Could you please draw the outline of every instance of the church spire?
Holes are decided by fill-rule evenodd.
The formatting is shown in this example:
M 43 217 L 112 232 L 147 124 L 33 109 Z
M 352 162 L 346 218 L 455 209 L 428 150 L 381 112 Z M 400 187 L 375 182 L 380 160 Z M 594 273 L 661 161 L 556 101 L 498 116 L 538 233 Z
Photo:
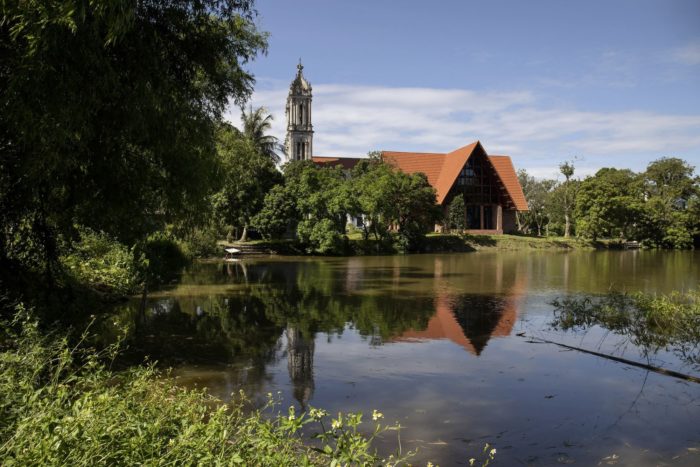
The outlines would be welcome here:
M 285 149 L 289 160 L 309 160 L 312 156 L 313 130 L 311 119 L 312 87 L 303 74 L 303 66 L 300 58 L 297 67 L 297 73 L 291 84 L 286 106 L 287 133 L 285 141 Z

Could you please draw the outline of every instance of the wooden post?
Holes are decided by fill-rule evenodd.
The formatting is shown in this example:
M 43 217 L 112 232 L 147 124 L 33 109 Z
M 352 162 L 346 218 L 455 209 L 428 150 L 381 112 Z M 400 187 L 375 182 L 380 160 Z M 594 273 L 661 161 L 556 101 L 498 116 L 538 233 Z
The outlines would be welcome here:
M 502 207 L 499 203 L 496 208 L 497 218 L 496 227 L 497 231 L 502 232 L 503 228 L 502 223 Z

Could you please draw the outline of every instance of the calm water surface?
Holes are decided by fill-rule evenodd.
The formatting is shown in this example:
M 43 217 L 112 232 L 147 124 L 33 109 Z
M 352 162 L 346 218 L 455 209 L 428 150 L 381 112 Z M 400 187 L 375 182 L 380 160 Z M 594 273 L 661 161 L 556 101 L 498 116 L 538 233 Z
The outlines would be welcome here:
M 174 368 L 173 374 L 182 385 L 204 387 L 224 400 L 241 388 L 262 401 L 267 393 L 280 391 L 284 405 L 323 407 L 331 412 L 380 409 L 388 422 L 401 422 L 403 449 L 421 448 L 415 463 L 431 460 L 442 465 L 463 465 L 488 442 L 498 448 L 497 465 L 700 465 L 700 385 L 550 344 L 533 343 L 530 337 L 542 338 L 700 376 L 700 368 L 682 359 L 671 349 L 646 356 L 626 338 L 597 327 L 579 332 L 553 330 L 553 299 L 580 294 L 601 294 L 610 290 L 660 292 L 697 288 L 700 283 L 700 255 L 696 252 L 513 252 L 320 259 L 284 258 L 245 260 L 235 263 L 202 263 L 185 273 L 179 285 L 151 296 L 145 316 L 138 315 L 136 301 L 118 310 L 118 320 L 132 324 L 131 352 L 136 356 L 148 355 Z M 387 452 L 397 448 L 395 435 L 386 435 L 379 447 Z

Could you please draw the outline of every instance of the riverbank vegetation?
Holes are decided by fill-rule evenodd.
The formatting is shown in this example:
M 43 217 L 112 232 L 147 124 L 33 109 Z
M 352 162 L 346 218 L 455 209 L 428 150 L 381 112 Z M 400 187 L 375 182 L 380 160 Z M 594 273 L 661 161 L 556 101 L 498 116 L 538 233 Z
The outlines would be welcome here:
M 581 180 L 573 179 L 573 163 L 562 164 L 562 173 L 567 179 L 562 183 L 550 179 L 538 180 L 521 170 L 518 175 L 531 211 L 519 214 L 519 229 L 524 234 L 575 236 L 595 243 L 602 239 L 615 242 L 638 241 L 644 247 L 685 249 L 697 246 L 700 239 L 700 178 L 689 163 L 678 158 L 668 157 L 651 162 L 644 172 L 636 173 L 627 169 L 603 168 L 594 174 Z M 574 229 L 567 233 L 567 224 Z
M 342 414 L 332 417 L 322 410 L 312 408 L 299 415 L 292 408 L 280 414 L 271 394 L 268 404 L 262 409 L 248 408 L 243 394 L 227 405 L 202 391 L 177 387 L 173 379 L 161 376 L 153 366 L 135 366 L 126 371 L 112 372 L 109 367 L 119 349 L 118 343 L 99 352 L 84 346 L 73 347 L 59 334 L 45 334 L 21 306 L 13 321 L 0 323 L 0 454 L 3 465 L 209 465 L 389 465 L 405 462 L 406 456 L 399 453 L 383 459 L 372 449 L 372 440 L 379 435 L 397 433 L 398 425 L 383 425 L 380 412 L 374 411 L 371 422 L 358 413 Z
M 700 366 L 700 293 L 696 290 L 677 292 L 666 295 L 650 295 L 639 292 L 630 294 L 615 292 L 596 297 L 574 296 L 555 301 L 555 318 L 552 324 L 556 328 L 566 330 L 585 330 L 593 326 L 598 326 L 629 339 L 631 343 L 642 350 L 646 356 L 650 356 L 663 349 L 671 350 L 685 362 L 693 365 Z

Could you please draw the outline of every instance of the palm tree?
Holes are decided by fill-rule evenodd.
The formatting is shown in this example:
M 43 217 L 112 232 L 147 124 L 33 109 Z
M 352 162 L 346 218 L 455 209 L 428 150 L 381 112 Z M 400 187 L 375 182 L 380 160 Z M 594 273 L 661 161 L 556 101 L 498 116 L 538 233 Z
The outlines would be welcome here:
M 275 164 L 279 164 L 281 159 L 277 151 L 283 150 L 277 138 L 271 135 L 265 133 L 271 129 L 271 123 L 273 119 L 272 115 L 267 113 L 267 108 L 261 107 L 253 110 L 252 105 L 247 113 L 245 109 L 242 110 L 243 134 L 250 139 L 261 152 L 269 157 Z

